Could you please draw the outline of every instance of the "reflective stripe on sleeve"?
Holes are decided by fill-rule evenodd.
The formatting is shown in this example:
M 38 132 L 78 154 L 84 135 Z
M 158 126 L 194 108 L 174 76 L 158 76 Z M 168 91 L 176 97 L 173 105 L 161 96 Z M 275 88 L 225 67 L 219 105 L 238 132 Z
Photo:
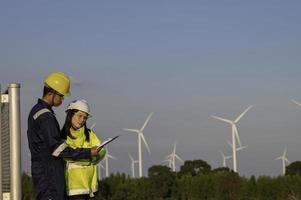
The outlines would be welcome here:
M 53 151 L 52 155 L 56 157 L 60 156 L 58 155 L 68 146 L 65 142 L 60 145 Z
M 33 115 L 33 119 L 35 120 L 41 115 L 47 112 L 50 112 L 50 110 L 46 108 L 45 108 L 43 109 L 42 109 L 37 112 Z

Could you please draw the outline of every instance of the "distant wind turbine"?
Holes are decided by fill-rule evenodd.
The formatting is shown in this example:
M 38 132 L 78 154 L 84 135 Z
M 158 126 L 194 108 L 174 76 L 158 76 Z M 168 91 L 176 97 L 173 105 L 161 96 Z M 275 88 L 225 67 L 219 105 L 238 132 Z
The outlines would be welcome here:
M 176 143 L 175 141 L 174 146 L 172 153 L 167 156 L 168 157 L 166 158 L 171 160 L 172 168 L 173 172 L 177 171 L 176 170 L 176 166 L 175 163 L 176 159 L 177 159 L 182 162 L 184 162 L 176 153 Z
M 240 148 L 241 146 L 241 144 L 240 139 L 238 134 L 238 130 L 236 125 L 239 121 L 246 113 L 246 112 L 254 106 L 251 105 L 240 114 L 234 121 L 232 120 L 227 119 L 215 116 L 211 116 L 211 117 L 219 120 L 222 121 L 226 122 L 230 124 L 232 128 L 232 146 L 233 168 L 234 172 L 237 172 L 236 148 L 236 142 L 235 137 L 237 140 Z
M 109 158 L 114 159 L 116 160 L 117 158 L 109 154 L 109 152 L 107 146 L 105 146 L 106 152 L 106 154 L 103 161 L 105 162 L 105 167 L 106 177 L 110 176 L 109 175 L 109 161 L 108 163 Z
M 286 162 L 289 163 L 290 162 L 286 157 L 287 149 L 285 148 L 282 156 L 279 157 L 274 160 L 278 160 L 281 159 L 282 161 L 282 171 L 283 175 L 285 175 L 286 169 Z
M 224 167 L 226 167 L 226 160 L 231 158 L 233 156 L 225 156 L 223 152 L 221 150 L 220 153 L 222 157 L 223 168 Z
M 153 112 L 151 112 L 144 123 L 141 129 L 140 130 L 136 129 L 131 129 L 123 128 L 123 130 L 136 133 L 138 134 L 138 151 L 139 167 L 139 177 L 142 177 L 142 154 L 141 141 L 142 139 L 150 155 L 150 150 L 148 145 L 145 139 L 144 134 L 143 132 L 145 128 L 148 123 L 148 122 L 153 114 Z
M 131 161 L 131 165 L 132 177 L 135 177 L 135 164 L 140 162 L 138 160 L 134 160 L 132 156 L 129 154 L 130 159 Z

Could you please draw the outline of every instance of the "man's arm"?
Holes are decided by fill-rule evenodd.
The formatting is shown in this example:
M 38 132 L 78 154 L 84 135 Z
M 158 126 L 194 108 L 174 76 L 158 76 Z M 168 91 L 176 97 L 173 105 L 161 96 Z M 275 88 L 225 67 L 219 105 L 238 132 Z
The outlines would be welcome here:
M 73 149 L 69 147 L 61 137 L 61 134 L 56 120 L 53 115 L 49 117 L 46 118 L 48 119 L 41 120 L 41 126 L 43 135 L 45 140 L 48 144 L 48 145 L 53 156 L 58 157 L 76 160 L 79 159 L 90 159 L 91 157 L 92 156 L 97 155 L 97 148 L 85 148 Z M 49 115 L 51 115 L 50 112 Z

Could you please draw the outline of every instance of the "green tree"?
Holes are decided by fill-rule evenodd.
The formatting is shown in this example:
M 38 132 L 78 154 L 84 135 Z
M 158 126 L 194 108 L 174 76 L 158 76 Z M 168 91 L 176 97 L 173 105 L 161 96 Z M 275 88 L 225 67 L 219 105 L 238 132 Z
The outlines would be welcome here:
M 216 173 L 223 172 L 221 173 L 226 172 L 230 172 L 231 170 L 227 167 L 218 167 L 220 168 L 216 168 L 212 170 L 212 173 Z
M 173 183 L 174 181 L 175 176 L 174 174 L 169 167 L 160 165 L 156 165 L 151 167 L 148 169 L 148 175 L 151 187 L 152 193 L 151 191 L 152 195 L 153 196 L 157 199 L 163 199 L 169 197 L 170 197 Z
M 30 176 L 24 172 L 22 174 L 22 200 L 33 200 L 34 198 L 34 191 L 33 184 L 31 176 Z
M 301 161 L 296 161 L 294 162 L 293 162 L 287 166 L 286 167 L 286 175 L 299 175 L 300 177 L 301 173 Z
M 235 200 L 239 199 L 241 191 L 241 180 L 238 174 L 232 171 L 233 172 L 226 172 L 214 174 L 214 178 L 216 189 L 216 195 L 217 199 L 222 200 Z
M 246 197 L 243 199 L 256 199 L 257 191 L 257 183 L 256 179 L 254 175 L 252 175 L 249 180 L 247 180 L 244 186 L 243 196 Z
M 187 160 L 189 161 L 185 161 L 184 165 L 181 166 L 180 169 L 179 175 L 181 176 L 184 175 L 189 175 L 193 176 L 202 175 L 208 174 L 211 170 L 211 166 L 206 162 L 202 160 L 191 160 L 193 161 Z

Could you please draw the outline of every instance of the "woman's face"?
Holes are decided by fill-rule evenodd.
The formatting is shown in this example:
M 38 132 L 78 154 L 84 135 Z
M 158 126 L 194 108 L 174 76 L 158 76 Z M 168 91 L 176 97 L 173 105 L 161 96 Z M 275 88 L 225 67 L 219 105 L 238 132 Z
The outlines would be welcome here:
M 75 112 L 71 120 L 72 126 L 72 128 L 76 130 L 82 127 L 85 123 L 87 121 L 88 115 L 87 113 L 81 111 L 77 111 L 76 114 Z

